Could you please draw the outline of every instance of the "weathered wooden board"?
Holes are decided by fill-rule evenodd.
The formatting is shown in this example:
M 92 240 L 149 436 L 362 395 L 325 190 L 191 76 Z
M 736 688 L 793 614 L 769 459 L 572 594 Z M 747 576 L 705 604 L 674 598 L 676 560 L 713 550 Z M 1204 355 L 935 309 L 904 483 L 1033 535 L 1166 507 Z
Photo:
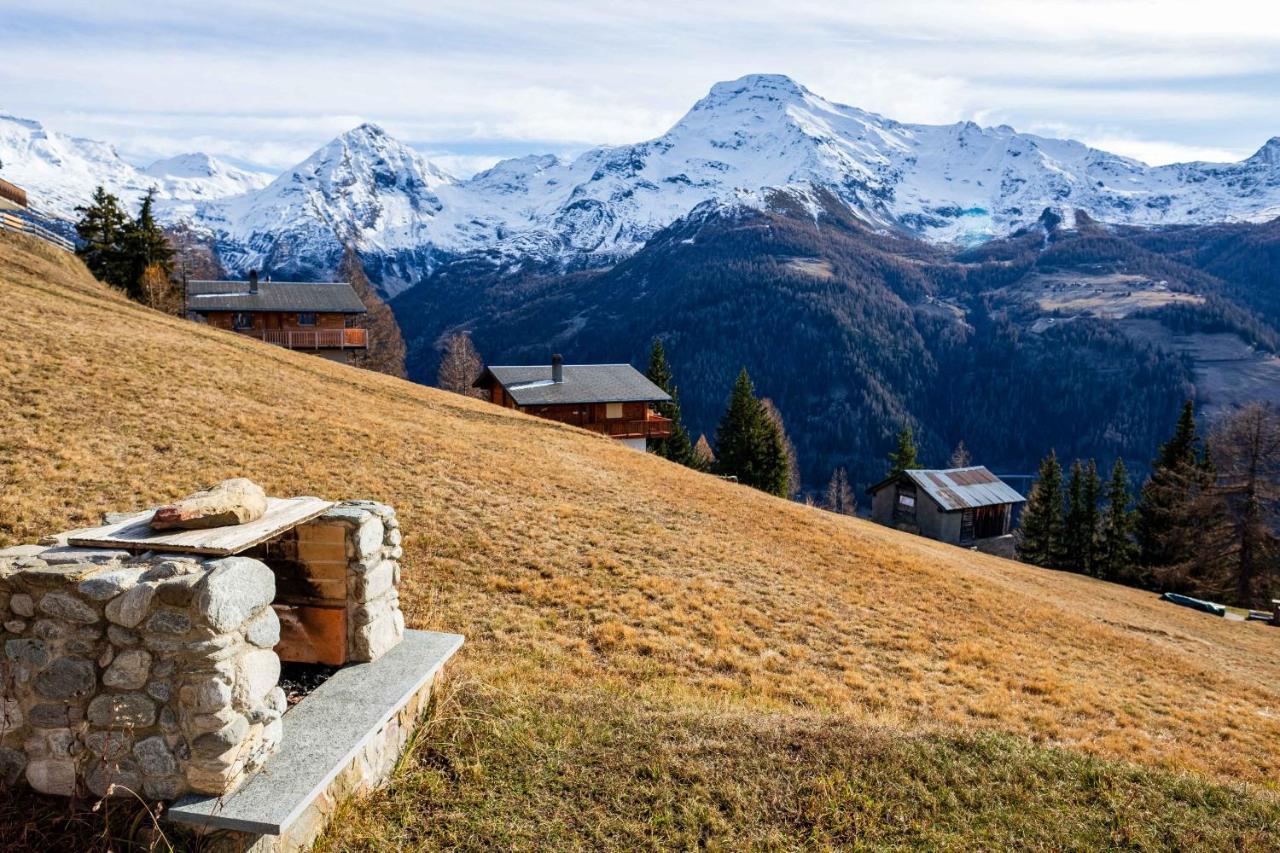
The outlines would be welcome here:
M 244 524 L 197 530 L 177 530 L 155 531 L 150 528 L 151 511 L 143 512 L 104 526 L 74 530 L 64 534 L 70 546 L 112 548 L 134 551 L 152 550 L 225 556 L 237 554 L 318 516 L 333 506 L 332 502 L 313 497 L 268 498 L 267 512 L 258 520 Z

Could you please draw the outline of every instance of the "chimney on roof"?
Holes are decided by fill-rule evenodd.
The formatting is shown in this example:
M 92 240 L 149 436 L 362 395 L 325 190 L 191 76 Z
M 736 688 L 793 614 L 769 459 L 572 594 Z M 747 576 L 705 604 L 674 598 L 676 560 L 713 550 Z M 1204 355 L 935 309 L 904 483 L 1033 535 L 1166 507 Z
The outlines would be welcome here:
M 563 382 L 563 360 L 561 354 L 554 354 L 552 357 L 552 381 L 558 384 Z
M 259 290 L 259 279 L 257 270 L 250 270 L 248 277 L 250 294 L 258 294 Z

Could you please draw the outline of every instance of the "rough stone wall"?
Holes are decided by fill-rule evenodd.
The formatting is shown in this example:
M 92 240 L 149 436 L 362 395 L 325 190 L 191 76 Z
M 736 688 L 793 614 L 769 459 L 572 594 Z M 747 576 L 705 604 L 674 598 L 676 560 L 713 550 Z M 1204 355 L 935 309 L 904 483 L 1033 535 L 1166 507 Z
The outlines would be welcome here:
M 274 650 L 280 626 L 270 604 L 275 594 L 275 576 L 265 564 L 242 556 L 204 560 L 172 554 L 133 557 L 126 552 L 23 546 L 0 554 L 0 785 L 24 779 L 42 793 L 69 795 L 81 786 L 102 797 L 114 783 L 155 799 L 173 799 L 188 793 L 220 794 L 235 788 L 244 774 L 258 767 L 278 746 L 286 697 L 278 686 L 280 663 Z
M 404 620 L 399 605 L 398 587 L 400 580 L 401 534 L 397 517 L 392 507 L 371 501 L 342 501 L 317 519 L 297 527 L 299 558 L 307 561 L 309 570 L 323 577 L 344 577 L 347 614 L 348 658 L 353 661 L 362 662 L 376 660 L 401 641 L 404 630 Z M 331 574 L 326 567 L 336 567 L 340 572 Z

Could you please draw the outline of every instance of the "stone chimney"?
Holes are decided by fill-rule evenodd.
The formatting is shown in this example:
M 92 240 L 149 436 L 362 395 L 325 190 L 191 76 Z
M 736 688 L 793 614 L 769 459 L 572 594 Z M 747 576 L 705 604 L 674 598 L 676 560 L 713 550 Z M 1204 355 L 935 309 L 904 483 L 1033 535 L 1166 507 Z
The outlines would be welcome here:
M 259 278 L 257 270 L 250 270 L 248 277 L 249 289 L 249 293 L 255 295 L 259 293 Z
M 559 384 L 563 382 L 563 357 L 559 354 L 552 355 L 552 382 Z

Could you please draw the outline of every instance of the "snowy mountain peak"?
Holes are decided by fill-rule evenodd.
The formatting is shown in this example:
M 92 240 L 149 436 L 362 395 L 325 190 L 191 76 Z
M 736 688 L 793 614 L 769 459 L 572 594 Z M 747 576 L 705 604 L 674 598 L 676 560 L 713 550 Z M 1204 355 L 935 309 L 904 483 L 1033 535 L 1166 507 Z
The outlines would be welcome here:
M 130 206 L 136 204 L 143 194 L 154 188 L 160 200 L 177 201 L 211 200 L 262 188 L 269 180 L 269 176 L 232 167 L 204 154 L 182 155 L 157 162 L 142 170 L 125 161 L 111 144 L 71 136 L 48 129 L 38 121 L 0 114 L 0 160 L 4 165 L 4 177 L 27 188 L 34 207 L 56 216 L 71 218 L 75 216 L 75 207 L 88 201 L 97 186 L 102 186 Z
M 1280 136 L 1275 136 L 1270 139 L 1251 156 L 1246 162 L 1257 163 L 1272 166 L 1280 166 Z

